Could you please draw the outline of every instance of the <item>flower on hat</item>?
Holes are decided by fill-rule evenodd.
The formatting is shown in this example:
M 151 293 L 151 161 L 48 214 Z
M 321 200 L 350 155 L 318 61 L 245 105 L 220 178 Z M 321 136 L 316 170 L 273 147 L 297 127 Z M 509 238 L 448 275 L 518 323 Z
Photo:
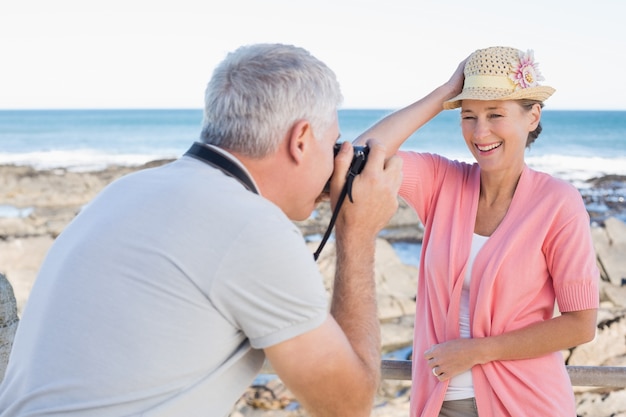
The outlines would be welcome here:
M 515 84 L 515 90 L 518 90 L 537 86 L 539 81 L 543 81 L 544 79 L 538 68 L 538 64 L 534 60 L 534 54 L 533 50 L 529 50 L 525 53 L 519 50 L 519 62 L 513 60 L 511 63 L 513 67 L 512 71 L 509 75 L 509 77 Z

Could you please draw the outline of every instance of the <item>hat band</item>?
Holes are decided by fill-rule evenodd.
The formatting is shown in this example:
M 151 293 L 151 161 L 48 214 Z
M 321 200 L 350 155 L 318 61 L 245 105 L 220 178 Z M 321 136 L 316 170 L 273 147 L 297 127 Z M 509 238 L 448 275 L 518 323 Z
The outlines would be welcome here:
M 514 89 L 514 83 L 509 78 L 500 76 L 473 75 L 465 78 L 464 88 L 495 88 L 511 90 Z

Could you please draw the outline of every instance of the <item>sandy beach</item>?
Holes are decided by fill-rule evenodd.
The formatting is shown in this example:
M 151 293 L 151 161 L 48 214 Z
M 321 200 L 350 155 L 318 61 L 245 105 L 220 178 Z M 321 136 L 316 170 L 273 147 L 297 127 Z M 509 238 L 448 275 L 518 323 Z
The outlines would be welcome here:
M 6 276 L 11 284 L 17 301 L 18 313 L 23 309 L 43 258 L 56 237 L 81 209 L 87 203 L 106 185 L 117 178 L 135 170 L 160 165 L 166 161 L 156 161 L 137 168 L 112 166 L 100 171 L 74 172 L 63 169 L 38 170 L 25 166 L 0 165 L 0 211 L 11 214 L 0 218 L 0 272 Z M 381 291 L 379 302 L 385 343 L 388 349 L 410 343 L 412 323 L 412 293 L 415 288 L 416 268 L 400 264 L 388 242 L 399 241 L 418 242 L 421 238 L 421 229 L 414 213 L 403 204 L 398 213 L 392 220 L 381 242 L 380 259 L 377 253 L 378 284 Z M 603 281 L 602 310 L 599 316 L 599 324 L 604 323 L 608 333 L 617 334 L 618 339 L 610 339 L 600 332 L 592 347 L 566 352 L 566 357 L 577 365 L 601 365 L 626 366 L 625 322 L 626 298 L 615 295 L 623 288 Z M 289 394 L 279 381 L 274 380 L 267 383 L 278 397 L 283 396 L 286 402 L 280 403 L 265 401 L 253 390 L 247 393 L 234 409 L 232 416 L 307 416 L 301 409 L 281 408 L 290 402 Z M 605 390 L 597 389 L 577 389 L 577 398 L 580 404 L 579 415 L 592 416 L 626 415 L 626 397 L 623 390 Z M 371 416 L 395 417 L 408 415 L 408 388 L 411 381 L 384 381 Z M 323 233 L 328 223 L 328 208 L 321 206 L 316 217 L 299 224 L 305 235 Z M 597 179 L 594 187 L 615 187 L 617 182 L 622 187 L 626 182 L 624 177 Z M 626 213 L 626 203 L 611 200 L 612 213 Z M 591 403 L 596 411 L 601 403 L 610 410 L 606 413 L 591 414 L 586 411 Z M 321 258 L 320 267 L 326 276 L 330 274 L 330 259 Z M 598 222 L 603 224 L 607 213 L 595 213 Z M 595 198 L 603 193 L 588 193 Z M 616 343 L 621 347 L 607 349 Z M 399 303 L 398 294 L 405 294 Z M 324 251 L 332 252 L 332 246 Z

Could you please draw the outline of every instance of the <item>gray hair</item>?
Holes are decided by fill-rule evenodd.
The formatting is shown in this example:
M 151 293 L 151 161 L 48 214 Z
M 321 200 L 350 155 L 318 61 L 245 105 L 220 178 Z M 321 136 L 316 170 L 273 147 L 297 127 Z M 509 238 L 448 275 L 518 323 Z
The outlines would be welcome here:
M 241 47 L 230 53 L 215 69 L 206 89 L 204 114 L 201 141 L 251 157 L 262 157 L 276 151 L 285 134 L 299 120 L 308 120 L 314 133 L 322 132 L 330 127 L 343 98 L 335 74 L 323 63 L 301 48 L 289 45 L 275 44 L 257 44 Z

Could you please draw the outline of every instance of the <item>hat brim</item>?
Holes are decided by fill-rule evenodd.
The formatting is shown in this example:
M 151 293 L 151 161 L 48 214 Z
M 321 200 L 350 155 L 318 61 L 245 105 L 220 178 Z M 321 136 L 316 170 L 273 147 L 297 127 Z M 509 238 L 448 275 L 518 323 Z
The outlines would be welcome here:
M 464 89 L 461 94 L 443 103 L 444 110 L 454 109 L 460 107 L 463 100 L 481 100 L 486 101 L 497 100 L 501 101 L 506 100 L 516 100 L 527 99 L 540 101 L 542 102 L 546 100 L 555 92 L 554 88 L 547 86 L 538 86 L 512 91 L 505 89 L 483 88 L 476 87 L 472 88 Z

